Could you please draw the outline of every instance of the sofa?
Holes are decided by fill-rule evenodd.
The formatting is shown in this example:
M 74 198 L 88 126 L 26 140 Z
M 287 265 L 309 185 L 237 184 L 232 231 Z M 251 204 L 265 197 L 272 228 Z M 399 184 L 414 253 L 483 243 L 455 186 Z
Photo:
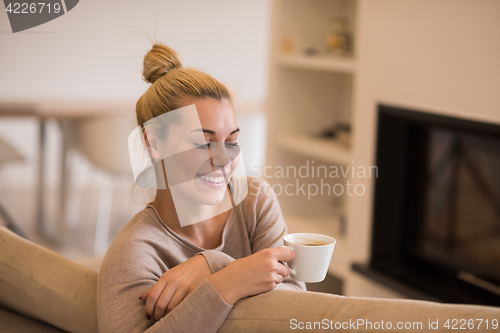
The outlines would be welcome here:
M 357 332 L 412 331 L 427 331 L 429 325 L 438 325 L 432 332 L 450 332 L 445 326 L 446 320 L 458 319 L 473 322 L 474 328 L 467 331 L 484 332 L 484 321 L 488 320 L 491 328 L 492 320 L 500 320 L 500 308 L 487 306 L 442 304 L 434 302 L 412 300 L 350 297 L 313 292 L 276 290 L 238 301 L 218 332 L 287 332 L 300 330 L 315 331 L 336 330 Z M 0 332 L 28 332 L 59 333 L 63 332 L 90 333 L 98 332 L 96 303 L 97 277 L 98 273 L 18 236 L 4 227 L 0 227 Z M 396 330 L 398 322 L 407 325 L 406 329 Z M 483 319 L 483 326 L 477 329 L 478 319 Z M 390 321 L 392 329 L 386 327 Z M 415 326 L 408 330 L 410 324 Z M 417 327 L 420 322 L 423 328 Z

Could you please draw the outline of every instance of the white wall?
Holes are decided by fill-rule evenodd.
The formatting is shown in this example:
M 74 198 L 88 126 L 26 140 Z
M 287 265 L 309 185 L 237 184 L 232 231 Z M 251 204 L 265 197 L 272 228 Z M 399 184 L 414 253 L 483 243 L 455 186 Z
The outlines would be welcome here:
M 354 149 L 356 165 L 371 165 L 375 164 L 376 104 L 382 102 L 459 117 L 500 123 L 500 1 L 494 0 L 473 1 L 468 0 L 360 0 L 357 41 L 359 72 L 357 77 L 354 119 Z M 352 254 L 355 259 L 366 262 L 369 258 L 370 246 L 373 193 L 373 183 L 366 182 L 367 195 L 353 198 L 350 209 L 349 234 Z M 347 294 L 368 296 L 364 284 L 352 283 L 347 286 Z
M 179 52 L 185 65 L 203 69 L 233 88 L 240 100 L 261 101 L 265 98 L 268 49 L 268 0 L 242 1 L 218 0 L 211 1 L 193 0 L 178 1 L 140 0 L 133 1 L 105 0 L 86 0 L 79 2 L 75 8 L 61 17 L 43 25 L 12 35 L 6 12 L 0 9 L 0 99 L 48 99 L 55 98 L 126 99 L 135 100 L 149 87 L 141 80 L 142 60 L 151 45 L 141 32 L 167 44 Z

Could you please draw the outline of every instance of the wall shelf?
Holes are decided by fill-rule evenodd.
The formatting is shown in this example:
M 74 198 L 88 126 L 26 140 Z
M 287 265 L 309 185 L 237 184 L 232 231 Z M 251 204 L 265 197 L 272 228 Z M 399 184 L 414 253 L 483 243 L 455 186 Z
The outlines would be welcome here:
M 345 58 L 325 56 L 309 56 L 311 57 L 296 55 L 280 55 L 278 58 L 278 62 L 280 66 L 284 67 L 300 69 L 317 70 L 330 72 L 354 74 L 356 71 L 356 64 L 354 59 L 349 58 Z
M 323 161 L 335 164 L 346 165 L 350 165 L 352 162 L 352 157 L 349 149 L 335 141 L 330 139 L 317 138 L 309 135 L 301 134 L 286 134 L 276 139 L 276 144 L 281 148 L 287 151 L 311 158 L 316 158 Z

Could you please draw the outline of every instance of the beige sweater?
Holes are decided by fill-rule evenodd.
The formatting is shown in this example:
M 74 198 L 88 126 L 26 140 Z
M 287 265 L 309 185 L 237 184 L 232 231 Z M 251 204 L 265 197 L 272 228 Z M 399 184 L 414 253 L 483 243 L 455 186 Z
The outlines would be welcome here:
M 203 280 L 194 291 L 169 313 L 159 321 L 147 320 L 144 311 L 144 303 L 138 298 L 151 288 L 167 270 L 198 254 L 205 256 L 212 274 L 222 269 L 233 260 L 245 257 L 265 248 L 275 248 L 283 245 L 283 236 L 288 232 L 276 197 L 267 182 L 257 178 L 248 178 L 248 196 L 230 212 L 223 231 L 222 244 L 214 249 L 203 249 L 175 233 L 162 221 L 154 208 L 149 206 L 132 218 L 121 230 L 114 240 L 105 257 L 99 272 L 97 296 L 98 324 L 100 333 L 137 332 L 216 332 L 223 323 L 233 307 L 225 302 L 207 279 Z M 305 285 L 288 277 L 275 289 L 306 290 Z M 235 186 L 241 186 L 241 180 L 235 180 Z

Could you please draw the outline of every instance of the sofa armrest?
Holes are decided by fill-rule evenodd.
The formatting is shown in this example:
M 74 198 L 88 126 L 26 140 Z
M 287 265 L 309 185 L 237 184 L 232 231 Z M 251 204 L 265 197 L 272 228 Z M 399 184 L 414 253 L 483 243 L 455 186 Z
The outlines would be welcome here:
M 467 332 L 484 332 L 486 326 L 485 322 L 488 318 L 490 330 L 493 318 L 500 322 L 500 307 L 469 305 L 448 304 L 426 301 L 381 298 L 349 297 L 317 292 L 276 290 L 238 301 L 217 333 L 236 332 L 242 333 L 261 332 L 321 331 L 346 331 L 371 333 L 412 331 L 451 332 L 448 328 L 444 327 L 446 320 L 463 319 L 469 324 L 468 320 L 473 319 L 475 329 L 467 329 Z M 405 328 L 397 329 L 398 322 L 404 325 L 413 325 L 412 329 Z M 438 320 L 438 329 L 429 329 L 429 322 L 434 323 Z M 483 319 L 482 327 L 478 328 L 478 319 Z M 389 321 L 392 329 L 386 327 Z M 414 325 L 419 325 L 421 322 L 421 329 Z M 455 326 L 460 327 L 461 323 Z
M 97 273 L 73 262 L 54 252 L 44 248 L 18 236 L 4 227 L 0 227 L 0 307 L 52 325 L 64 331 L 82 333 L 86 332 L 90 333 L 97 332 L 96 290 L 97 278 Z

